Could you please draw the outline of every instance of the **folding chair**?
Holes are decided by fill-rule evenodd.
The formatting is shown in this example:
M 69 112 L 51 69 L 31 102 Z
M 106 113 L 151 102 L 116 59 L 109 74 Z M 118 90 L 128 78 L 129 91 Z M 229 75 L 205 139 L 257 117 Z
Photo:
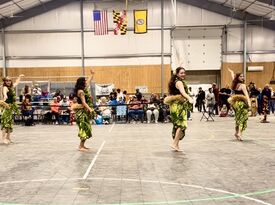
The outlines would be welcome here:
M 202 111 L 202 116 L 200 120 L 201 121 L 204 119 L 206 119 L 206 121 L 214 121 L 214 117 L 213 119 L 214 115 L 214 105 L 208 105 L 208 111 Z

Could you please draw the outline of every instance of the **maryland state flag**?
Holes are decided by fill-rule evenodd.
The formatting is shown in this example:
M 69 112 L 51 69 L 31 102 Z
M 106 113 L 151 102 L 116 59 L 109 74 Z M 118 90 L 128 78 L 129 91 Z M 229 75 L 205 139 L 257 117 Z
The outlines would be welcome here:
M 121 12 L 117 12 L 113 10 L 113 21 L 115 25 L 114 32 L 115 35 L 125 35 L 127 31 L 127 14 L 126 10 L 124 10 Z
M 134 33 L 138 34 L 147 33 L 147 10 L 134 10 Z

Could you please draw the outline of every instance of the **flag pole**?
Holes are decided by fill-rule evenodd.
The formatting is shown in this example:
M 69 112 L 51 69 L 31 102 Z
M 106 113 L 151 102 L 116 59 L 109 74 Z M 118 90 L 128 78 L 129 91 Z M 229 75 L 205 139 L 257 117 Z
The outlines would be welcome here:
M 164 67 L 164 0 L 161 0 L 161 96 L 165 95 L 164 94 L 164 74 L 165 76 Z
M 125 17 L 127 25 L 128 25 L 128 0 L 125 0 L 125 9 L 126 13 L 125 14 L 126 16 Z
M 84 23 L 83 8 L 83 0 L 80 0 L 80 16 L 81 32 L 81 63 L 82 73 L 81 73 L 84 78 L 85 74 L 85 61 L 84 54 L 85 50 L 83 49 L 85 49 L 84 40 Z

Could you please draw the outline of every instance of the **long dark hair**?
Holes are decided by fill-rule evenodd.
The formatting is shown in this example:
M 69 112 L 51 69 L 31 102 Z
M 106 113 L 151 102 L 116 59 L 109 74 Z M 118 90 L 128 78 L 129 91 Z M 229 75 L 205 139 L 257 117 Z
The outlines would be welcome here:
M 182 69 L 185 71 L 185 68 L 181 67 L 179 67 L 175 70 L 175 74 L 172 75 L 168 85 L 169 90 L 169 94 L 175 93 L 174 92 L 176 88 L 175 83 L 175 82 L 177 78 L 177 76 Z
M 29 86 L 27 85 L 25 85 L 24 90 L 24 94 L 30 93 L 29 92 Z
M 77 97 L 77 94 L 78 90 L 84 90 L 85 89 L 86 79 L 83 77 L 79 77 L 81 78 L 78 78 L 75 86 L 74 93 L 75 97 Z
M 13 84 L 12 80 L 4 80 L 3 82 L 3 86 L 6 86 L 8 88 L 13 88 Z M 11 82 L 10 86 L 7 85 L 7 81 L 10 81 Z
M 243 84 L 244 82 L 245 81 L 240 81 L 239 78 L 241 74 L 242 76 L 242 73 L 236 73 L 234 78 L 232 82 L 231 88 L 233 89 L 231 90 L 235 90 L 236 89 L 238 84 L 240 83 Z

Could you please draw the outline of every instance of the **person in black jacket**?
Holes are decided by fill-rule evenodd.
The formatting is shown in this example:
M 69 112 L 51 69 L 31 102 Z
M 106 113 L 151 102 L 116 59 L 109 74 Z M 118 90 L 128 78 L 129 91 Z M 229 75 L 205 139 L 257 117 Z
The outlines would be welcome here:
M 203 88 L 199 87 L 199 91 L 197 95 L 197 99 L 196 102 L 198 110 L 200 113 L 202 110 L 203 107 L 203 111 L 206 111 L 205 106 L 205 92 L 201 89 Z

